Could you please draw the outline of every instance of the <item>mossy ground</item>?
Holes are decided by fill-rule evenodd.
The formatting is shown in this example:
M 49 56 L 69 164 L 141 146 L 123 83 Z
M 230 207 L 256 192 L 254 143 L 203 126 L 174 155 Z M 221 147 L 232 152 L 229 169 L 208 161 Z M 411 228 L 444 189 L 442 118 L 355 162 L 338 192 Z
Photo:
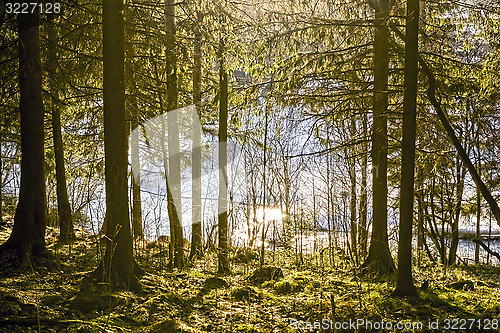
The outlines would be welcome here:
M 278 281 L 267 281 L 258 285 L 252 284 L 246 279 L 257 266 L 257 262 L 233 264 L 231 276 L 222 277 L 228 285 L 213 279 L 217 266 L 215 254 L 208 254 L 194 265 L 181 271 L 168 271 L 163 260 L 154 256 L 150 249 L 139 252 L 137 256 L 146 273 L 142 280 L 144 291 L 140 294 L 110 291 L 103 285 L 100 296 L 80 292 L 82 280 L 97 264 L 96 248 L 91 237 L 77 231 L 78 240 L 69 251 L 68 246 L 53 252 L 54 260 L 48 268 L 41 262 L 30 272 L 17 272 L 7 259 L 3 259 L 0 274 L 0 332 L 293 332 L 289 322 L 296 320 L 314 322 L 324 319 L 342 321 L 364 318 L 373 321 L 397 322 L 401 320 L 426 322 L 436 319 L 471 318 L 497 319 L 500 315 L 500 271 L 498 267 L 484 266 L 464 266 L 449 268 L 429 263 L 415 270 L 415 281 L 418 286 L 428 280 L 428 289 L 420 292 L 420 298 L 399 298 L 391 296 L 394 286 L 394 279 L 383 280 L 357 277 L 356 271 L 347 264 L 341 263 L 334 267 L 323 267 L 318 260 L 310 257 L 300 269 L 295 264 L 295 260 L 281 253 L 269 256 L 269 264 L 282 268 L 285 277 Z M 474 283 L 474 290 L 457 290 L 447 287 L 451 282 L 469 280 Z M 56 233 L 50 229 L 48 233 L 49 249 L 53 244 Z M 2 230 L 2 241 L 8 236 L 9 230 Z

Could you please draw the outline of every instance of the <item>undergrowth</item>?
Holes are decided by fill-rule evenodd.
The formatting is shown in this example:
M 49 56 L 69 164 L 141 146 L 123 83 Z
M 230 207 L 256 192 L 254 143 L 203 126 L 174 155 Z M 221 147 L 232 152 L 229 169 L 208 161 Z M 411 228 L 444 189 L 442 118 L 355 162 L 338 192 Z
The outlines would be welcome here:
M 360 277 L 354 267 L 337 259 L 338 266 L 331 267 L 312 258 L 299 268 L 294 257 L 282 251 L 269 256 L 267 264 L 282 268 L 284 275 L 282 279 L 253 284 L 246 278 L 258 267 L 258 261 L 232 262 L 232 275 L 215 278 L 217 263 L 215 253 L 206 253 L 204 258 L 182 271 L 166 269 L 165 260 L 155 256 L 155 249 L 139 248 L 137 256 L 146 273 L 142 280 L 143 292 L 139 294 L 127 292 L 108 292 L 98 296 L 85 294 L 80 291 L 82 279 L 96 267 L 99 258 L 92 237 L 79 230 L 77 234 L 78 240 L 71 246 L 52 251 L 54 260 L 50 267 L 40 263 L 30 272 L 20 272 L 4 257 L 0 277 L 0 332 L 294 332 L 292 322 L 320 322 L 324 320 L 339 322 L 360 319 L 389 322 L 416 321 L 428 322 L 437 319 L 470 318 L 495 319 L 500 315 L 499 269 L 492 266 L 462 266 L 447 268 L 435 263 L 428 263 L 413 270 L 416 286 L 427 285 L 417 298 L 402 298 L 391 296 L 395 286 L 394 277 L 374 280 L 367 276 Z M 450 285 L 458 281 L 469 281 L 473 288 L 456 289 Z M 48 236 L 49 248 L 53 249 L 56 231 L 49 229 Z M 1 241 L 5 240 L 11 230 L 2 230 Z

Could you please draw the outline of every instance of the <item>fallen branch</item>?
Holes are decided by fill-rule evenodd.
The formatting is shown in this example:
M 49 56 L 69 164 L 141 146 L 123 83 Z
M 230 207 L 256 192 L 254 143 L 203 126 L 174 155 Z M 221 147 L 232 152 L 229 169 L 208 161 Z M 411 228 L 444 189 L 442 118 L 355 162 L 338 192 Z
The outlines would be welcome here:
M 492 250 L 481 240 L 477 238 L 473 238 L 472 241 L 478 244 L 487 252 L 491 255 L 495 257 L 500 261 L 500 255 L 499 253 Z
M 436 80 L 431 68 L 427 64 L 419 52 L 418 55 L 418 61 L 421 67 L 428 79 L 428 85 L 427 96 L 435 110 L 452 143 L 457 150 L 462 161 L 467 168 L 473 180 L 484 198 L 487 202 L 499 226 L 500 224 L 500 208 L 489 190 L 481 179 L 477 171 L 466 152 L 448 120 L 445 112 L 441 106 L 441 103 L 436 99 L 437 85 Z M 393 30 L 400 39 L 405 40 L 406 36 L 396 26 L 390 25 L 391 30 Z

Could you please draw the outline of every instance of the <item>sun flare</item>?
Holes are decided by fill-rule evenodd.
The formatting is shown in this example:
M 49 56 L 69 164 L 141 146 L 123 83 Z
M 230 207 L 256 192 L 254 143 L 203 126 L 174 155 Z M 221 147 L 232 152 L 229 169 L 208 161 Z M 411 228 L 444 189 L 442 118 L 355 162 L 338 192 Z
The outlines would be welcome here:
M 266 222 L 276 220 L 282 220 L 283 218 L 283 214 L 281 210 L 282 209 L 270 207 L 264 207 L 266 208 L 261 208 L 257 210 L 256 214 L 256 218 L 257 222 L 261 223 L 262 222 Z

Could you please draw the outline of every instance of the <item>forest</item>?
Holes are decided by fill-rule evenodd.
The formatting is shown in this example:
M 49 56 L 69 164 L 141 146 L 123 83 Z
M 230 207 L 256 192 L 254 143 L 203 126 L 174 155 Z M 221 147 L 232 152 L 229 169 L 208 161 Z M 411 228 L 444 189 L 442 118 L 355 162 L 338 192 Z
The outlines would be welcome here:
M 29 1 L 0 0 L 0 332 L 398 332 L 499 331 L 500 325 L 500 3 L 495 0 L 59 0 Z

